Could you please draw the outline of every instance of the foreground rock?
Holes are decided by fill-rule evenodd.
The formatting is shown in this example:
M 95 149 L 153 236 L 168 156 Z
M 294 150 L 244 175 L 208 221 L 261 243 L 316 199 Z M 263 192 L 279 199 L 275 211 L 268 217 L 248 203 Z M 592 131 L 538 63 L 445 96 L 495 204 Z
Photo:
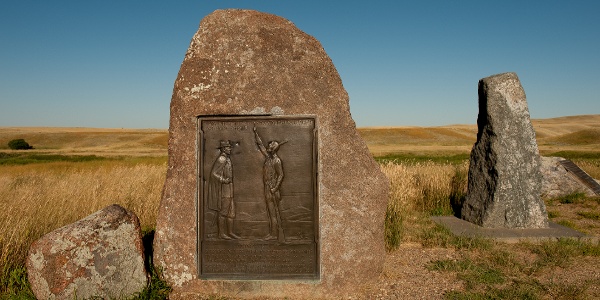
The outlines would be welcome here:
M 349 100 L 336 69 L 318 41 L 295 27 L 291 22 L 273 15 L 244 10 L 220 10 L 204 18 L 190 45 L 176 80 L 172 98 L 169 137 L 169 166 L 158 218 L 154 246 L 154 261 L 174 289 L 171 299 L 192 298 L 213 293 L 238 297 L 338 298 L 356 291 L 366 284 L 377 279 L 382 270 L 385 254 L 383 229 L 389 184 L 357 132 L 349 111 Z M 295 163 L 308 157 L 318 176 L 311 177 L 310 170 L 295 177 L 294 173 L 308 165 Z M 270 213 L 269 200 L 280 197 L 280 211 L 276 218 Z M 286 174 L 267 190 L 267 175 L 282 173 Z M 297 203 L 313 195 L 315 205 L 297 209 Z M 315 136 L 315 151 L 303 151 L 313 139 L 299 140 L 301 136 Z M 304 186 L 316 192 L 292 193 Z M 218 197 L 214 205 L 206 203 L 207 197 Z M 317 248 L 305 248 L 305 240 L 315 244 Z M 231 208 L 225 213 L 217 204 Z M 298 276 L 303 280 L 280 278 Z M 271 156 L 278 150 L 279 158 Z M 270 149 L 259 148 L 268 144 Z M 211 116 L 221 121 L 211 121 Z
M 92 298 L 115 299 L 122 299 L 142 290 L 147 285 L 147 276 L 144 266 L 143 246 L 141 238 L 141 232 L 138 218 L 132 213 L 117 205 L 112 205 L 70 225 L 65 226 L 45 235 L 31 245 L 27 261 L 27 268 L 29 280 L 32 289 L 37 299 L 87 299 Z
M 546 208 L 540 196 L 542 181 L 540 170 L 540 158 L 534 131 L 531 123 L 524 91 L 515 73 L 504 73 L 479 80 L 479 107 L 477 140 L 471 152 L 467 195 L 461 211 L 461 218 L 484 227 L 497 228 L 547 228 L 548 224 Z

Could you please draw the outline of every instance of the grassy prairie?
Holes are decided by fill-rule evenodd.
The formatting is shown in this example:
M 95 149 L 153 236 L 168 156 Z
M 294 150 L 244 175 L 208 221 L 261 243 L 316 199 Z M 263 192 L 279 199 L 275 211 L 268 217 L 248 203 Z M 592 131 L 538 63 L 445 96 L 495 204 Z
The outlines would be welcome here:
M 420 256 L 425 262 L 410 269 L 411 278 L 423 273 L 423 280 L 441 276 L 461 287 L 453 290 L 446 288 L 445 299 L 500 299 L 504 298 L 555 299 L 600 298 L 600 273 L 593 266 L 600 265 L 600 245 L 570 240 L 537 244 L 523 243 L 508 245 L 487 240 L 459 238 L 429 220 L 430 215 L 453 214 L 453 207 L 465 196 L 469 151 L 475 139 L 476 129 L 475 125 L 454 125 L 445 127 L 360 128 L 359 131 L 391 182 L 390 200 L 387 208 L 385 237 L 388 250 L 387 264 L 396 263 L 406 254 L 411 262 Z M 166 171 L 167 130 L 90 129 L 86 128 L 0 128 L 0 218 L 0 299 L 21 297 L 19 293 L 27 290 L 24 262 L 29 244 L 44 234 L 114 203 L 119 204 L 135 212 L 146 229 L 153 229 Z M 541 153 L 571 158 L 593 177 L 600 178 L 600 115 L 533 120 Z M 600 198 L 587 198 L 580 194 L 560 199 L 546 199 L 550 218 L 559 223 L 600 238 Z M 404 280 L 396 265 L 386 265 L 386 271 L 377 287 L 366 289 L 361 298 L 405 298 L 399 291 L 413 289 L 426 290 L 414 285 L 402 286 Z M 23 137 L 35 150 L 15 151 L 6 150 L 7 141 Z M 434 256 L 443 248 L 445 257 Z M 389 297 L 378 296 L 385 292 Z

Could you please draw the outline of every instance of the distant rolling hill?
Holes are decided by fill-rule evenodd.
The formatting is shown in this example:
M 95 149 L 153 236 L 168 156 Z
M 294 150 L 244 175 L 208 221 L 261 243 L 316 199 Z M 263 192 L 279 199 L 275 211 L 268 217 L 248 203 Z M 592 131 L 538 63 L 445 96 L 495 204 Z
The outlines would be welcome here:
M 8 151 L 7 141 L 21 137 L 36 148 L 32 151 L 53 153 L 111 155 L 140 155 L 163 156 L 167 155 L 168 130 L 164 129 L 119 129 L 73 128 L 25 127 L 0 127 L 0 151 Z M 392 127 L 373 127 L 357 128 L 374 155 L 382 155 L 391 153 L 436 154 L 468 153 L 476 139 L 477 128 L 475 124 L 469 125 L 451 125 L 435 127 L 418 127 L 414 126 Z M 550 153 L 560 151 L 583 151 L 600 152 L 600 115 L 584 115 L 532 120 L 536 132 L 538 144 L 542 153 Z
M 36 149 L 27 151 L 80 155 L 86 154 L 101 155 L 110 155 L 163 156 L 167 154 L 168 131 L 164 129 L 114 129 L 92 128 L 68 128 L 34 127 L 0 127 L 0 150 L 8 149 L 7 142 L 13 139 L 23 138 Z
M 378 127 L 358 128 L 359 132 L 372 152 L 376 155 L 381 155 L 400 152 L 404 153 L 425 154 L 434 152 L 455 153 L 469 152 L 473 144 L 476 140 L 477 126 L 473 125 L 451 125 L 436 127 Z M 589 151 L 600 152 L 600 115 L 583 115 L 544 119 L 536 119 L 532 120 L 541 154 L 561 151 Z

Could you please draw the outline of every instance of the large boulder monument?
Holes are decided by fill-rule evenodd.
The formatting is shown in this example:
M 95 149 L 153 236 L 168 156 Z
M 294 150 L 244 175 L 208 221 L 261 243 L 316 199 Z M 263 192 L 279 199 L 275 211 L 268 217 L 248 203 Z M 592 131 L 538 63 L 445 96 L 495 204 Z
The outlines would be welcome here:
M 348 294 L 377 279 L 382 270 L 385 254 L 383 230 L 389 183 L 358 133 L 349 111 L 349 99 L 333 63 L 317 40 L 297 28 L 289 21 L 274 15 L 247 10 L 218 10 L 204 18 L 192 40 L 175 81 L 171 103 L 168 170 L 158 216 L 154 247 L 154 262 L 173 289 L 170 299 L 181 299 L 213 294 L 240 297 L 336 298 Z

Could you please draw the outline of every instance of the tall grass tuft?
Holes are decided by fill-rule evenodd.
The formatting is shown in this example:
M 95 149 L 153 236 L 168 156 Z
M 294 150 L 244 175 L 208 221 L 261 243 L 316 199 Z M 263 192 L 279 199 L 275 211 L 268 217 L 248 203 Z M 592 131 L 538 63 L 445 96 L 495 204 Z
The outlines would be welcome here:
M 450 200 L 450 194 L 460 198 L 459 194 L 464 192 L 466 185 L 466 169 L 468 164 L 464 163 L 456 166 L 444 163 L 429 162 L 417 162 L 412 164 L 388 162 L 382 165 L 382 170 L 390 180 L 391 191 L 390 192 L 390 201 L 392 206 L 402 208 L 397 211 L 413 211 L 426 212 L 434 214 L 441 211 L 448 213 L 451 209 Z
M 390 198 L 387 209 L 386 218 L 386 243 L 388 250 L 396 249 L 403 240 L 418 239 L 419 234 L 406 231 L 405 222 L 418 223 L 421 215 L 448 215 L 453 213 L 451 202 L 452 197 L 459 199 L 464 196 L 464 192 L 466 188 L 466 171 L 469 163 L 456 164 L 440 163 L 432 161 L 422 162 L 399 162 L 389 161 L 381 165 L 382 170 L 390 180 Z
M 3 166 L 0 176 L 0 211 L 0 279 L 12 278 L 10 273 L 24 266 L 29 245 L 46 233 L 84 217 L 111 204 L 118 204 L 136 213 L 139 217 L 142 228 L 150 228 L 154 227 L 163 184 L 166 172 L 166 164 L 137 164 L 131 165 L 115 162 L 89 162 L 76 164 L 70 163 L 50 163 L 42 165 Z M 4 279 L 0 286 L 0 293 L 6 292 L 11 285 Z
M 402 212 L 397 210 L 397 208 L 392 205 L 388 205 L 386 213 L 385 224 L 385 235 L 386 247 L 388 251 L 394 250 L 398 248 L 402 242 L 403 228 L 403 217 Z

